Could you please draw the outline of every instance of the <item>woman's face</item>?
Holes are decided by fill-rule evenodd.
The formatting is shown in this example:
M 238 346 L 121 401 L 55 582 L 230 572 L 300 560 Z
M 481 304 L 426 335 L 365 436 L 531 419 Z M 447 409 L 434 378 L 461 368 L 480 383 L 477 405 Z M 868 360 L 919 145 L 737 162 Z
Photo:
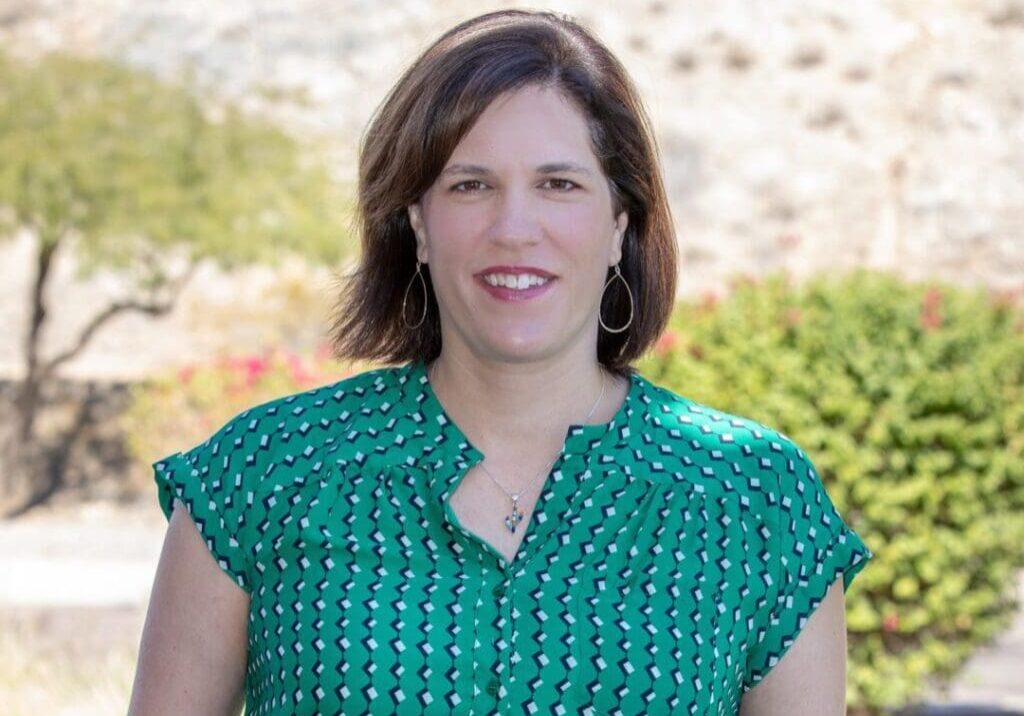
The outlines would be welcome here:
M 555 90 L 531 86 L 495 99 L 459 143 L 436 181 L 408 211 L 416 235 L 418 259 L 428 265 L 439 307 L 444 349 L 465 349 L 485 360 L 521 362 L 575 355 L 586 361 L 596 356 L 599 306 L 608 267 L 618 262 L 628 218 L 625 212 L 614 215 L 609 184 L 591 147 L 586 122 L 582 114 Z

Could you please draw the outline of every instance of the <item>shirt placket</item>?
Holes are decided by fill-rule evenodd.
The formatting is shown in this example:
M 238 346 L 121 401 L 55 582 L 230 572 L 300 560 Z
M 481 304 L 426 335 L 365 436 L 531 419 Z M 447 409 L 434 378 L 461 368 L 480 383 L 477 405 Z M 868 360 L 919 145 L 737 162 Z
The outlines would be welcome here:
M 465 440 L 445 447 L 456 447 L 455 451 L 445 454 L 434 464 L 431 485 L 432 496 L 439 501 L 445 525 L 458 547 L 463 565 L 476 565 L 478 587 L 471 609 L 467 610 L 466 627 L 472 626 L 473 641 L 471 655 L 472 696 L 466 708 L 458 708 L 456 713 L 479 715 L 516 713 L 517 705 L 530 696 L 520 692 L 516 678 L 517 595 L 516 580 L 528 571 L 534 557 L 549 545 L 565 526 L 565 521 L 578 506 L 583 490 L 588 484 L 590 460 L 609 441 L 610 435 L 603 426 L 576 426 L 568 433 L 562 451 L 542 489 L 517 555 L 511 563 L 487 542 L 462 526 L 452 509 L 449 499 L 471 467 L 483 459 L 483 455 Z
M 473 638 L 472 665 L 473 697 L 470 709 L 464 712 L 473 715 L 514 713 L 521 694 L 515 697 L 517 656 L 515 648 L 517 603 L 516 577 L 525 574 L 530 561 L 543 547 L 557 530 L 561 518 L 578 500 L 580 483 L 586 481 L 588 463 L 585 456 L 571 450 L 579 447 L 578 441 L 569 441 L 544 488 L 529 522 L 526 535 L 514 561 L 510 563 L 488 543 L 461 525 L 452 510 L 448 499 L 475 460 L 458 460 L 442 489 L 443 510 L 447 526 L 465 551 L 475 552 L 479 573 L 478 588 L 472 614 Z
M 438 477 L 445 482 L 436 485 L 441 500 L 446 527 L 463 550 L 466 565 L 475 563 L 478 569 L 472 609 L 467 610 L 467 627 L 471 619 L 473 644 L 471 652 L 473 697 L 460 712 L 469 715 L 492 714 L 500 712 L 500 705 L 507 693 L 506 683 L 510 673 L 510 657 L 513 626 L 511 615 L 511 575 L 502 555 L 486 542 L 461 525 L 451 508 L 449 498 L 471 466 L 477 461 L 471 454 L 453 461 L 450 475 Z
M 515 627 L 512 615 L 513 587 L 511 576 L 507 569 L 499 563 L 483 567 L 476 622 L 474 660 L 474 714 L 507 713 L 507 698 L 513 676 L 511 661 Z

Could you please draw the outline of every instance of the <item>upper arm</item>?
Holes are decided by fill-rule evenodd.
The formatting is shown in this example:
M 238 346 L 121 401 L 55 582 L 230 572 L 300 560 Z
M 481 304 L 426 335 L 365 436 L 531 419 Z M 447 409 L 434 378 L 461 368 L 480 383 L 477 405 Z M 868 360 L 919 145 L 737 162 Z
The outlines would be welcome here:
M 241 711 L 247 660 L 247 631 L 250 596 L 217 563 L 183 503 L 176 499 L 157 568 L 142 636 L 138 663 L 128 716 L 147 716 L 160 714 L 237 715 Z
M 743 686 L 748 714 L 789 713 L 789 707 L 777 711 L 776 700 L 789 698 L 795 713 L 843 713 L 845 686 L 846 633 L 845 628 L 845 592 L 873 555 L 856 532 L 847 525 L 831 500 L 813 463 L 793 441 L 783 438 L 760 456 L 758 477 L 768 486 L 765 532 L 768 536 L 766 546 L 773 568 L 766 572 L 772 586 L 769 598 L 752 617 L 753 624 L 746 646 Z M 755 697 L 753 691 L 775 674 L 774 686 L 759 691 Z M 801 653 L 792 658 L 790 652 L 799 645 Z M 773 703 L 767 711 L 756 704 Z
M 813 611 L 793 644 L 767 675 L 742 697 L 740 716 L 772 716 L 776 714 L 786 714 L 792 716 L 843 716 L 846 712 L 846 655 L 847 651 L 843 578 L 841 574 L 830 587 L 820 605 Z

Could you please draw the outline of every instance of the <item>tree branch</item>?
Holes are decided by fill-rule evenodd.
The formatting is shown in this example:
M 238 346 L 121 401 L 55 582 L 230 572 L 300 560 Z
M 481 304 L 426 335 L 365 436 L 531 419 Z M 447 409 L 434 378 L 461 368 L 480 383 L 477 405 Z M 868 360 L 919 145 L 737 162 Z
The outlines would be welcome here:
M 129 312 L 137 312 L 157 316 L 170 312 L 180 297 L 182 290 L 197 268 L 197 263 L 191 263 L 183 274 L 167 284 L 171 294 L 164 300 L 127 300 L 115 302 L 96 315 L 80 333 L 74 345 L 47 361 L 40 369 L 40 381 L 51 378 L 58 367 L 73 358 L 81 352 L 100 328 L 118 315 Z

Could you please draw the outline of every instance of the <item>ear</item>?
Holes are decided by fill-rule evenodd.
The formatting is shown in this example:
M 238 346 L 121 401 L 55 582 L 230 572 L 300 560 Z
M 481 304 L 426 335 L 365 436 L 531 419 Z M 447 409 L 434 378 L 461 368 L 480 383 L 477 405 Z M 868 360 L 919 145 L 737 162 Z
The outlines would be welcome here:
M 609 266 L 613 266 L 621 261 L 622 255 L 622 247 L 628 222 L 628 214 L 623 210 L 616 219 Z
M 418 260 L 424 264 L 428 263 L 428 256 L 425 225 L 422 219 L 422 208 L 420 203 L 417 202 L 407 207 L 410 223 L 414 232 L 416 240 L 416 255 Z

